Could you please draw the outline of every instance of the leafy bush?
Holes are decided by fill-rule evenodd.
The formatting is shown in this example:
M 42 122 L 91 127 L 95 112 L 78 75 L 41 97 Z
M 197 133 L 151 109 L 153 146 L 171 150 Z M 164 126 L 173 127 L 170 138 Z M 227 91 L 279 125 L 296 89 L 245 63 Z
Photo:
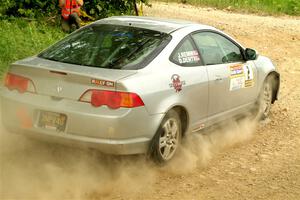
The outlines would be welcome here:
M 133 10 L 133 6 L 132 1 L 109 0 L 106 1 L 98 0 L 89 0 L 84 2 L 84 8 L 88 14 L 98 19 L 99 18 L 101 18 L 113 15 L 132 14 L 131 13 Z
M 10 16 L 34 18 L 39 17 L 56 16 L 60 13 L 60 9 L 58 5 L 58 0 L 17 0 L 13 1 L 9 0 L 0 0 L 0 17 Z M 97 19 L 102 18 L 113 15 L 134 14 L 134 4 L 135 0 L 84 0 L 84 4 L 83 9 L 90 15 Z M 142 2 L 146 3 L 147 0 L 137 0 L 138 2 Z
M 17 0 L 13 1 L 9 0 L 2 0 L 2 2 L 0 2 L 0 16 L 7 16 L 24 17 L 28 17 L 30 18 L 42 16 L 48 16 L 57 14 L 59 12 L 58 1 L 46 0 Z

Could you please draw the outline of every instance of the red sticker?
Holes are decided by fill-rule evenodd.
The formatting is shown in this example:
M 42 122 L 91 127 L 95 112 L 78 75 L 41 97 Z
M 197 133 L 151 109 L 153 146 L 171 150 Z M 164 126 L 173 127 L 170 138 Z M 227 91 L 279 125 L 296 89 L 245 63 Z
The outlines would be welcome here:
M 180 92 L 182 90 L 182 86 L 185 85 L 185 81 L 181 81 L 180 78 L 180 76 L 176 74 L 174 74 L 174 76 L 173 74 L 171 78 L 172 82 L 171 84 L 170 82 L 170 87 L 175 89 L 175 92 Z

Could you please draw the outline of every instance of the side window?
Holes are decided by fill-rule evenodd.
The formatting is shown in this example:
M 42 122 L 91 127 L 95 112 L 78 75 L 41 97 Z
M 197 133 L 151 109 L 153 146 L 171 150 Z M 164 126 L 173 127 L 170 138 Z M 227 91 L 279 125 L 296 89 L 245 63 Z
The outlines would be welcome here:
M 171 61 L 179 65 L 184 66 L 197 66 L 201 65 L 200 58 L 200 56 L 197 49 L 194 46 L 190 38 L 189 37 L 184 39 L 183 40 L 175 49 L 171 56 Z
M 191 36 L 194 40 L 202 56 L 204 63 L 207 65 L 221 64 L 226 63 L 239 62 L 243 61 L 243 57 L 240 50 L 238 46 L 237 46 L 232 42 L 219 34 L 211 32 L 199 32 L 201 33 L 196 33 Z

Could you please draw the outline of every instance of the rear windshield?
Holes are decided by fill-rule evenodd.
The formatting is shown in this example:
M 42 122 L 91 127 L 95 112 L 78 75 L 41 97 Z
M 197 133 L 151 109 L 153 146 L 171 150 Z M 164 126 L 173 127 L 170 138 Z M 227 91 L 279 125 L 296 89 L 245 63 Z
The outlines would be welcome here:
M 88 27 L 80 30 L 72 34 L 55 44 L 38 55 L 39 57 L 51 60 L 67 63 L 88 66 L 102 68 L 125 69 L 138 69 L 143 67 L 147 64 L 167 45 L 171 38 L 171 36 L 165 33 L 128 26 L 120 26 L 104 24 L 102 25 L 97 25 Z

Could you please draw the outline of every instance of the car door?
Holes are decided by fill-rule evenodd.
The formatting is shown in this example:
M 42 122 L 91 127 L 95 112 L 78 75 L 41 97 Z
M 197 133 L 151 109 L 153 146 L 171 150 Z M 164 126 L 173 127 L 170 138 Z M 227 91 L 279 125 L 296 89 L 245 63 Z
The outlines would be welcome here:
M 207 118 L 208 106 L 208 77 L 206 68 L 203 64 L 203 62 L 195 44 L 189 35 L 179 43 L 170 56 L 170 60 L 173 64 L 176 70 L 176 74 L 172 75 L 172 84 L 169 85 L 177 92 L 180 93 L 180 101 L 187 109 L 189 114 L 189 118 L 192 131 L 195 131 L 201 129 Z M 180 88 L 175 86 L 178 86 L 177 82 L 180 83 Z M 180 78 L 180 82 L 178 81 Z
M 193 33 L 192 37 L 203 58 L 203 62 L 207 68 L 209 83 L 209 95 L 208 116 L 221 116 L 224 112 L 228 113 L 230 111 L 234 112 L 240 110 L 238 109 L 248 104 L 255 99 L 255 84 L 257 77 L 257 71 L 252 61 L 246 62 L 243 57 L 242 48 L 230 39 L 218 32 L 206 31 L 200 31 L 202 32 Z

